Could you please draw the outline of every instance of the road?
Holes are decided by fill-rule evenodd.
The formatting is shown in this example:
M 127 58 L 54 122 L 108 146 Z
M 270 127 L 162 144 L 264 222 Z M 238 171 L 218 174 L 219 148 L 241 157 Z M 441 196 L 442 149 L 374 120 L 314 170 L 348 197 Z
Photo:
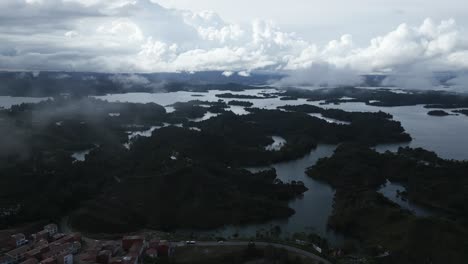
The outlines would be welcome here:
M 318 263 L 330 264 L 332 263 L 325 259 L 312 253 L 292 246 L 282 244 L 265 242 L 251 241 L 253 242 L 240 241 L 225 241 L 222 243 L 214 241 L 199 241 L 192 245 L 186 245 L 189 246 L 200 246 L 209 247 L 232 246 L 247 246 L 252 242 L 257 246 L 264 247 L 269 246 L 273 246 L 277 248 L 281 248 L 294 253 L 310 258 L 314 260 Z M 63 233 L 73 233 L 68 223 L 68 217 L 64 217 L 60 223 L 60 227 Z M 82 239 L 91 244 L 97 240 L 92 239 L 82 236 Z
M 253 243 L 257 246 L 264 247 L 269 246 L 273 246 L 277 248 L 281 248 L 286 250 L 315 260 L 319 263 L 321 262 L 325 264 L 330 264 L 332 263 L 327 260 L 322 258 L 312 253 L 292 246 L 274 243 L 264 242 L 257 242 L 253 241 Z M 196 242 L 196 244 L 192 245 L 186 245 L 189 246 L 200 246 L 207 247 L 214 246 L 218 247 L 223 246 L 247 246 L 252 242 L 232 241 L 226 241 L 222 243 L 216 242 Z

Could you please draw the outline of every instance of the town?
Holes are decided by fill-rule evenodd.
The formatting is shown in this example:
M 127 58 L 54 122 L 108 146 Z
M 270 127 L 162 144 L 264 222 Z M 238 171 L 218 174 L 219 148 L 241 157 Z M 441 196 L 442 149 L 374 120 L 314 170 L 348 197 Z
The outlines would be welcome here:
M 175 244 L 164 240 L 154 239 L 148 240 L 143 236 L 136 235 L 132 236 L 125 236 L 120 240 L 102 241 L 89 239 L 85 242 L 80 233 L 72 233 L 68 234 L 60 233 L 57 225 L 52 223 L 45 226 L 42 231 L 32 234 L 28 237 L 22 233 L 11 235 L 9 245 L 10 249 L 0 256 L 0 264 L 71 264 L 75 263 L 86 264 L 92 264 L 96 263 L 103 264 L 132 264 L 143 263 L 143 257 L 154 259 L 158 257 L 169 257 L 174 253 Z M 87 244 L 82 249 L 82 243 Z
M 10 241 L 11 250 L 6 252 L 3 256 L 0 257 L 0 264 L 38 264 L 73 264 L 73 256 L 79 252 L 81 248 L 81 234 L 79 233 L 66 234 L 60 233 L 56 224 L 48 224 L 40 231 L 27 237 L 22 233 L 12 235 Z

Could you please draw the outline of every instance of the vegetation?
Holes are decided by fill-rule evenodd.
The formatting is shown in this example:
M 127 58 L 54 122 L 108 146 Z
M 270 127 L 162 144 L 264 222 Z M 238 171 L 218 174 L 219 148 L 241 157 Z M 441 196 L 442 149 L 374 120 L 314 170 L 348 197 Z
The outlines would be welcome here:
M 225 77 L 219 72 L 198 72 L 193 74 L 177 73 L 164 73 L 138 74 L 137 76 L 148 82 L 133 83 L 130 81 L 121 81 L 134 76 L 125 74 L 93 73 L 67 72 L 41 72 L 37 76 L 29 72 L 0 72 L 0 95 L 13 96 L 29 96 L 38 97 L 59 96 L 64 94 L 77 95 L 103 95 L 113 93 L 142 92 L 171 92 L 186 91 L 203 93 L 212 90 L 241 91 L 252 89 L 258 89 L 258 87 L 246 85 L 242 80 L 235 77 L 230 78 L 231 81 L 242 81 L 238 83 L 227 83 Z M 264 83 L 271 78 L 275 79 L 279 76 L 260 75 L 248 79 L 245 83 L 255 84 L 256 82 Z
M 450 92 L 442 91 L 412 91 L 401 93 L 397 93 L 389 89 L 372 89 L 349 87 L 338 87 L 340 88 L 329 89 L 325 88 L 316 90 L 294 89 L 288 89 L 282 95 L 287 97 L 304 98 L 313 101 L 324 101 L 326 104 L 335 103 L 339 104 L 344 102 L 341 98 L 345 97 L 352 98 L 352 100 L 346 100 L 346 102 L 361 102 L 369 105 L 390 107 L 395 106 L 406 106 L 423 104 L 430 108 L 455 108 L 468 107 L 468 96 Z
M 433 111 L 429 111 L 428 114 L 428 115 L 435 116 L 446 116 L 451 115 L 447 112 L 442 110 L 431 110 Z
M 230 99 L 264 99 L 275 98 L 278 96 L 272 95 L 259 96 L 253 95 L 236 94 L 228 93 L 224 93 L 222 94 L 218 94 L 215 96 L 219 98 Z
M 468 116 L 468 110 L 464 109 L 465 110 L 457 110 L 452 112 L 457 113 L 463 114 L 467 116 Z
M 318 143 L 336 143 L 350 141 L 374 144 L 406 141 L 410 139 L 399 123 L 382 114 L 347 114 L 343 112 L 335 114 L 352 121 L 349 126 L 332 124 L 304 113 L 249 108 L 250 115 L 238 116 L 224 109 L 229 107 L 223 102 L 210 102 L 194 101 L 174 104 L 176 112 L 166 113 L 164 108 L 155 104 L 110 103 L 89 98 L 71 97 L 51 100 L 36 104 L 24 104 L 0 112 L 0 130 L 4 136 L 0 137 L 3 148 L 0 152 L 0 171 L 2 175 L 0 188 L 2 208 L 14 213 L 0 216 L 0 224 L 4 227 L 17 223 L 41 219 L 56 219 L 72 211 L 71 224 L 88 232 L 117 232 L 149 227 L 167 230 L 180 227 L 209 228 L 224 225 L 267 221 L 273 218 L 287 217 L 295 212 L 287 206 L 287 202 L 306 190 L 302 182 L 283 183 L 276 179 L 275 173 L 253 174 L 241 169 L 246 166 L 261 166 L 301 157 L 312 150 Z M 264 148 L 273 142 L 271 135 L 281 135 L 288 143 L 278 151 L 269 151 Z M 129 133 L 154 127 L 161 127 L 149 137 L 136 137 L 127 146 Z M 78 162 L 71 157 L 75 151 L 91 150 L 84 162 Z M 221 115 L 202 122 L 191 122 L 191 118 L 199 118 L 209 111 Z M 183 127 L 174 127 L 169 124 L 179 124 Z M 188 128 L 197 126 L 197 132 Z
M 228 105 L 236 106 L 251 107 L 253 106 L 253 103 L 246 101 L 239 101 L 233 100 L 228 103 Z
M 170 263 L 179 264 L 188 263 L 195 264 L 199 263 L 208 264 L 222 263 L 233 264 L 256 263 L 267 263 L 288 264 L 315 263 L 310 260 L 291 253 L 284 249 L 276 248 L 272 246 L 263 247 L 259 247 L 252 243 L 246 247 L 225 247 L 216 249 L 216 252 L 212 249 L 197 248 L 197 247 L 188 248 L 177 251 L 175 257 L 168 262 Z
M 333 215 L 328 219 L 331 228 L 359 239 L 367 248 L 382 247 L 391 253 L 383 263 L 460 263 L 467 259 L 466 248 L 467 223 L 468 181 L 465 174 L 468 169 L 468 162 L 442 160 L 433 153 L 420 149 L 401 148 L 397 153 L 380 154 L 362 145 L 345 144 L 338 147 L 333 157 L 323 159 L 307 171 L 308 175 L 326 182 L 336 188 Z M 441 212 L 438 216 L 427 218 L 417 217 L 390 201 L 377 191 L 387 180 L 400 182 L 407 186 L 407 198 L 414 202 L 436 209 Z

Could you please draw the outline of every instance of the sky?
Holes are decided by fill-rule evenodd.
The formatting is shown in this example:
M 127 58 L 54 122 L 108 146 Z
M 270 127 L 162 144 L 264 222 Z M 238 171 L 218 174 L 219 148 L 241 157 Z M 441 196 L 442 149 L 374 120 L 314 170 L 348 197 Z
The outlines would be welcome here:
M 377 73 L 390 73 L 405 75 L 412 73 L 424 76 L 433 71 L 450 71 L 467 72 L 468 65 L 468 1 L 450 0 L 385 0 L 318 1 L 314 0 L 136 0 L 1 0 L 0 5 L 0 70 L 40 70 L 112 72 L 160 72 L 216 70 L 225 72 L 226 77 L 234 72 L 245 74 L 256 71 L 298 72 L 297 76 L 308 76 L 308 73 L 335 72 L 349 81 L 352 74 Z
M 452 18 L 458 22 L 467 25 L 468 21 L 468 1 L 458 0 L 437 1 L 431 0 L 427 1 L 421 0 L 350 0 L 346 1 L 338 0 L 239 0 L 235 1 L 217 0 L 160 0 L 156 1 L 166 7 L 191 10 L 197 12 L 208 10 L 212 10 L 228 21 L 238 23 L 250 23 L 253 19 L 273 20 L 284 30 L 297 32 L 305 39 L 322 45 L 330 40 L 335 39 L 344 34 L 350 34 L 354 36 L 356 42 L 363 45 L 368 43 L 370 39 L 393 29 L 401 23 L 420 24 L 424 19 L 429 18 L 436 20 L 442 20 Z

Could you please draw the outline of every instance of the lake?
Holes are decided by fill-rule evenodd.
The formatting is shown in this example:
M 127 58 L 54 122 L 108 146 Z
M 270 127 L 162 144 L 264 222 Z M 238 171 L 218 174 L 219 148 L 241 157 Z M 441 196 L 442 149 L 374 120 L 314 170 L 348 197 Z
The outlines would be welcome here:
M 214 90 L 204 93 L 182 92 L 152 94 L 143 93 L 114 94 L 94 97 L 112 102 L 156 103 L 164 106 L 168 112 L 174 111 L 173 104 L 177 102 L 187 102 L 193 100 L 197 100 L 213 102 L 221 100 L 227 103 L 232 100 L 253 102 L 253 107 L 268 109 L 275 109 L 279 106 L 309 104 L 327 108 L 334 108 L 349 111 L 365 111 L 372 112 L 383 111 L 393 115 L 395 120 L 400 121 L 405 129 L 413 138 L 412 142 L 404 144 L 378 145 L 375 149 L 379 151 L 396 151 L 400 146 L 421 147 L 436 152 L 440 157 L 450 159 L 468 160 L 468 117 L 462 115 L 438 117 L 426 115 L 429 110 L 422 106 L 384 107 L 369 106 L 363 103 L 344 102 L 340 104 L 320 105 L 324 102 L 309 102 L 304 99 L 283 101 L 278 98 L 252 99 L 226 99 L 215 96 L 227 92 Z M 278 178 L 284 181 L 303 181 L 309 190 L 301 197 L 290 202 L 289 206 L 297 212 L 287 219 L 273 221 L 263 224 L 238 227 L 230 226 L 209 232 L 226 237 L 236 234 L 246 237 L 254 237 L 258 230 L 269 230 L 275 226 L 281 227 L 281 236 L 287 236 L 297 232 L 314 232 L 326 238 L 333 244 L 340 244 L 344 239 L 327 228 L 327 220 L 332 211 L 334 191 L 329 185 L 310 179 L 305 173 L 306 168 L 315 164 L 318 159 L 331 156 L 336 146 L 326 145 L 319 145 L 317 148 L 301 159 L 272 165 L 277 171 Z M 397 190 L 404 190 L 403 186 L 390 182 L 381 188 L 380 192 L 403 208 L 413 211 L 417 215 L 424 216 L 429 214 L 427 211 L 398 197 Z M 36 102 L 41 100 L 34 98 L 16 98 L 0 97 L 0 106 L 6 107 L 23 102 Z M 255 89 L 245 91 L 229 93 L 243 95 L 257 95 L 267 93 L 278 93 L 276 89 Z M 134 132 L 128 136 L 148 136 L 158 127 L 154 127 L 147 131 Z M 240 106 L 230 106 L 231 111 L 237 114 L 248 114 L 245 108 Z M 273 151 L 282 145 L 280 135 L 274 135 L 272 150 Z M 201 121 L 213 118 L 215 114 L 208 113 L 203 117 L 193 121 Z M 267 168 L 250 168 L 250 170 L 257 171 Z M 328 119 L 327 122 L 341 122 L 336 120 Z M 325 119 L 320 114 L 315 117 Z
M 168 107 L 176 102 L 185 102 L 196 99 L 211 102 L 221 100 L 227 103 L 232 100 L 252 102 L 254 107 L 266 109 L 275 109 L 279 106 L 309 104 L 327 108 L 334 108 L 349 111 L 364 111 L 373 112 L 382 111 L 392 114 L 395 120 L 400 121 L 405 129 L 413 138 L 413 142 L 402 144 L 378 145 L 375 149 L 379 151 L 396 151 L 400 146 L 421 147 L 436 152 L 440 157 L 450 159 L 468 159 L 468 136 L 468 118 L 462 115 L 439 117 L 426 115 L 429 110 L 420 105 L 397 107 L 382 107 L 370 106 L 363 103 L 345 102 L 338 105 L 320 105 L 324 102 L 309 102 L 304 99 L 283 101 L 279 98 L 257 99 L 221 99 L 215 96 L 226 91 L 210 91 L 206 93 L 179 92 L 167 94 L 143 94 L 109 95 L 98 98 L 114 102 L 120 101 L 125 102 L 144 103 L 153 102 Z M 289 206 L 297 212 L 288 219 L 272 221 L 264 224 L 250 225 L 238 227 L 234 226 L 229 226 L 209 232 L 224 237 L 231 237 L 235 234 L 244 237 L 254 237 L 258 230 L 268 231 L 275 226 L 281 227 L 281 235 L 285 237 L 297 232 L 314 232 L 324 237 L 333 244 L 337 245 L 343 242 L 343 237 L 327 229 L 327 221 L 332 209 L 334 190 L 326 184 L 313 180 L 305 174 L 306 168 L 315 164 L 318 159 L 331 156 L 336 146 L 320 145 L 316 149 L 301 159 L 273 165 L 277 172 L 278 178 L 284 181 L 303 181 L 309 190 L 301 197 L 290 202 Z M 385 196 L 394 202 L 420 216 L 428 216 L 429 212 L 397 196 L 397 190 L 403 191 L 404 187 L 395 183 L 388 183 L 379 191 Z M 256 95 L 260 93 L 270 93 L 278 91 L 270 89 L 258 89 L 240 92 L 232 92 L 233 94 Z M 236 106 L 234 113 L 239 114 L 246 114 L 245 108 Z M 326 119 L 327 122 L 341 122 L 336 120 Z M 265 168 L 251 168 L 251 170 L 257 171 Z M 314 116 L 324 119 L 320 114 Z M 276 138 L 275 142 L 281 139 Z

